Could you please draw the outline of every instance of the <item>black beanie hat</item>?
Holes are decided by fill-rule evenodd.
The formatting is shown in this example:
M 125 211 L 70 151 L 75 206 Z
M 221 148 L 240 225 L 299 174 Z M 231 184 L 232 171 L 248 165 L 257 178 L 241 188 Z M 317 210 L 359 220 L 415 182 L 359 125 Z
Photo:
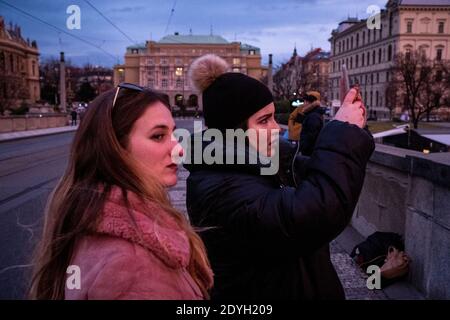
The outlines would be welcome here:
M 273 97 L 270 91 L 264 84 L 257 80 L 241 73 L 233 72 L 227 72 L 228 66 L 224 60 L 217 56 L 209 54 L 201 57 L 194 61 L 190 70 L 190 77 L 192 82 L 202 94 L 203 108 L 205 123 L 208 128 L 216 128 L 220 130 L 227 129 L 234 129 L 249 118 L 252 115 L 272 102 L 273 102 Z

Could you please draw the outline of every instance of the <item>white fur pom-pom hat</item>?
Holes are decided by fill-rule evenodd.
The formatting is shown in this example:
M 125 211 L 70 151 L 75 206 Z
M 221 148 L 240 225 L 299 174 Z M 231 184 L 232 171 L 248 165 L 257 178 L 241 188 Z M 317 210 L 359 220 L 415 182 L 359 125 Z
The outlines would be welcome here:
M 191 85 L 200 93 L 202 94 L 203 108 L 205 123 L 209 128 L 226 129 L 234 129 L 245 121 L 252 115 L 274 101 L 271 92 L 263 83 L 256 79 L 239 72 L 229 72 L 230 68 L 228 63 L 222 58 L 213 54 L 208 54 L 195 59 L 189 69 L 189 77 Z

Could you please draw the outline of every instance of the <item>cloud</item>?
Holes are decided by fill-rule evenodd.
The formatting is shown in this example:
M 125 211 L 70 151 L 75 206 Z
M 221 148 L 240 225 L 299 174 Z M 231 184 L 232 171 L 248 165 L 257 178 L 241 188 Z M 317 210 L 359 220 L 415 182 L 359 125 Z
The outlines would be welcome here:
M 122 13 L 135 12 L 143 10 L 147 9 L 146 8 L 145 6 L 132 6 L 134 7 L 130 7 L 114 8 L 107 11 L 110 12 L 118 12 Z
M 275 61 L 289 58 L 296 43 L 299 54 L 305 54 L 312 46 L 328 49 L 331 30 L 336 28 L 338 23 L 349 16 L 365 17 L 367 6 L 374 4 L 384 8 L 386 0 L 303 0 L 282 0 L 275 2 L 271 0 L 232 0 L 222 1 L 200 0 L 177 1 L 168 29 L 168 34 L 177 31 L 187 34 L 191 27 L 194 34 L 209 34 L 211 24 L 215 34 L 219 34 L 231 41 L 236 40 L 260 47 L 264 61 L 269 53 L 273 53 Z M 102 47 L 114 56 L 119 56 L 122 60 L 127 46 L 131 44 L 126 38 L 83 1 L 63 0 L 56 1 L 48 0 L 8 0 L 14 5 L 60 28 L 64 28 L 67 19 L 66 8 L 71 4 L 78 4 L 82 11 L 81 30 L 67 31 Z M 174 1 L 164 0 L 135 0 L 131 3 L 115 0 L 97 0 L 90 2 L 100 10 L 130 37 L 139 42 L 143 42 L 149 39 L 158 40 L 164 35 Z M 65 51 L 68 58 L 73 57 L 74 63 L 95 59 L 106 65 L 113 65 L 115 61 L 97 49 L 58 32 L 5 6 L 0 3 L 0 9 L 5 19 L 19 24 L 25 37 L 37 40 L 41 54 L 57 55 L 61 49 Z M 61 36 L 62 45 L 58 42 Z

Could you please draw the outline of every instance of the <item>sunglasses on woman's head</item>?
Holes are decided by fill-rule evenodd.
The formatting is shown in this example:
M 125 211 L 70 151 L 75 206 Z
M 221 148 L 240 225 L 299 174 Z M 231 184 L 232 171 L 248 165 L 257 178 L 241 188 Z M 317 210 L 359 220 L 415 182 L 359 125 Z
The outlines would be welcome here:
M 140 92 L 144 91 L 144 88 L 140 86 L 134 84 L 128 83 L 120 83 L 117 87 L 116 92 L 114 97 L 113 102 L 112 108 L 114 108 L 116 101 L 119 95 L 120 90 L 122 89 L 126 89 L 135 91 Z

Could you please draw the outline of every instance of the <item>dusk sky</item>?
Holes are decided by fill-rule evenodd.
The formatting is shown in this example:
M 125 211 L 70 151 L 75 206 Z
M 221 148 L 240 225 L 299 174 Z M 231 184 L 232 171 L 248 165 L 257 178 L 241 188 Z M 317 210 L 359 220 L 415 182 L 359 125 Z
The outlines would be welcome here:
M 259 47 L 263 56 L 263 62 L 267 63 L 267 55 L 272 52 L 276 64 L 285 61 L 291 56 L 295 43 L 299 54 L 303 55 L 313 46 L 329 50 L 330 46 L 328 40 L 332 29 L 336 28 L 339 22 L 349 17 L 368 18 L 366 11 L 370 5 L 377 5 L 383 9 L 387 0 L 283 0 L 279 1 L 253 0 L 236 0 L 218 1 L 196 0 L 140 0 L 128 1 L 106 0 L 89 0 L 93 5 L 137 43 L 142 43 L 146 40 L 158 40 L 166 34 L 172 34 L 177 31 L 181 34 L 188 34 L 191 28 L 193 34 L 210 34 L 212 25 L 213 34 L 220 35 L 229 41 L 236 40 Z M 95 65 L 111 66 L 118 62 L 122 62 L 126 47 L 134 44 L 109 23 L 85 1 L 65 0 L 0 0 L 0 13 L 8 23 L 11 21 L 21 26 L 23 36 L 37 41 L 42 58 L 58 55 L 59 51 L 64 51 L 68 59 L 74 63 L 81 65 L 88 62 Z M 73 38 L 29 17 L 6 5 L 6 2 L 57 27 L 97 45 L 111 54 L 114 58 L 98 49 Z M 65 22 L 69 16 L 66 12 L 68 5 L 78 5 L 81 10 L 81 30 L 68 30 Z M 175 3 L 175 8 L 168 27 L 169 16 Z

